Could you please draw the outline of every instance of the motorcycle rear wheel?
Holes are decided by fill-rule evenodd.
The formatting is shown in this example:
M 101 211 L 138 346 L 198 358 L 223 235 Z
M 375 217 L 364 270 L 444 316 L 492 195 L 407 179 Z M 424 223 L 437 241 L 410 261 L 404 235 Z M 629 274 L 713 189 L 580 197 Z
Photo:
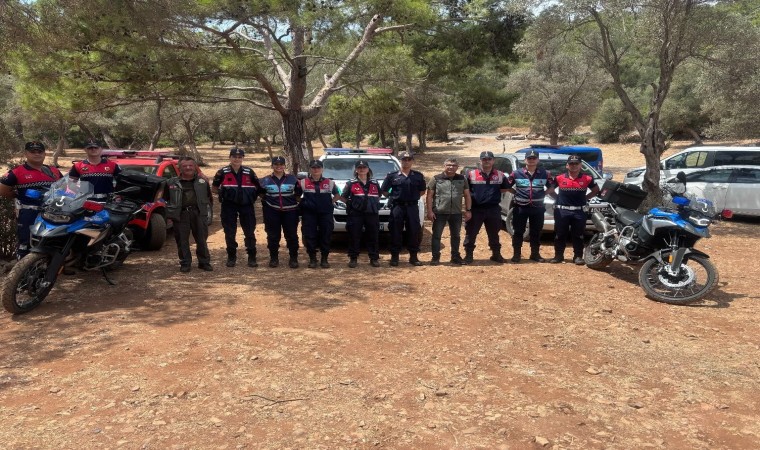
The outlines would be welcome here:
M 700 300 L 716 287 L 719 279 L 718 271 L 708 258 L 695 254 L 685 255 L 677 276 L 670 276 L 666 271 L 667 263 L 662 263 L 654 259 L 649 259 L 644 263 L 639 272 L 639 283 L 650 298 L 656 301 L 676 305 L 683 305 L 693 303 Z
M 584 260 L 587 267 L 595 270 L 599 270 L 607 267 L 613 261 L 612 257 L 603 253 L 599 250 L 599 246 L 604 238 L 603 233 L 596 233 L 586 247 L 584 253 Z
M 46 297 L 54 285 L 55 281 L 48 286 L 42 286 L 51 258 L 49 254 L 35 253 L 30 253 L 20 260 L 13 268 L 4 282 L 0 294 L 4 309 L 13 314 L 25 313 L 37 307 Z

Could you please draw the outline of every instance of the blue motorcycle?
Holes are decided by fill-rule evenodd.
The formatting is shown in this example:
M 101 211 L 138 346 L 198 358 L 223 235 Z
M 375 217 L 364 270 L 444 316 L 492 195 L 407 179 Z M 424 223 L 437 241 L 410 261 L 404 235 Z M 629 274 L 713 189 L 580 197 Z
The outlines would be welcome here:
M 607 213 L 597 212 L 591 213 L 591 219 L 598 230 L 585 249 L 584 260 L 589 268 L 598 270 L 607 267 L 613 260 L 642 264 L 638 277 L 640 285 L 651 299 L 661 302 L 680 305 L 696 302 L 705 297 L 718 283 L 719 274 L 707 255 L 693 247 L 700 239 L 710 237 L 709 226 L 717 215 L 710 200 L 691 198 L 685 195 L 685 176 L 679 172 L 679 183 L 670 184 L 663 189 L 670 198 L 671 206 L 651 208 L 645 216 L 634 211 L 646 197 L 646 193 L 633 186 L 608 181 L 603 188 L 600 197 L 609 202 L 612 209 Z
M 43 210 L 31 228 L 31 246 L 30 253 L 17 262 L 3 283 L 0 298 L 5 309 L 12 314 L 25 313 L 37 307 L 48 295 L 65 266 L 85 270 L 102 269 L 106 279 L 111 285 L 105 269 L 113 269 L 121 265 L 131 251 L 134 241 L 132 231 L 127 225 L 141 209 L 144 202 L 128 198 L 129 194 L 140 189 L 136 187 L 129 187 L 110 196 L 105 204 L 90 200 L 93 193 L 93 185 L 85 181 L 76 182 L 64 177 L 54 183 L 44 195 Z

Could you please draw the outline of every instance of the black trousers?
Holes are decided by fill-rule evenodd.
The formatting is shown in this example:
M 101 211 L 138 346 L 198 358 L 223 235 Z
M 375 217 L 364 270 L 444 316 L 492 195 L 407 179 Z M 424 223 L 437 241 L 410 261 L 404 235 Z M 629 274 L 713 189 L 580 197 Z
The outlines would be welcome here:
M 208 228 L 206 222 L 206 216 L 200 216 L 198 208 L 194 208 L 187 210 L 182 210 L 180 214 L 180 222 L 174 221 L 173 224 L 175 240 L 177 244 L 177 248 L 180 265 L 189 267 L 192 263 L 192 254 L 190 248 L 190 235 L 192 234 L 196 244 L 196 254 L 199 264 L 203 264 L 210 263 L 210 254 L 207 246 Z
M 379 259 L 379 215 L 375 213 L 373 214 L 348 215 L 346 227 L 349 235 L 348 256 L 352 258 L 358 257 L 360 250 L 362 237 L 364 237 L 370 260 L 375 260 Z
M 448 225 L 450 236 L 451 257 L 460 256 L 461 231 L 462 217 L 462 213 L 448 214 L 442 214 L 436 213 L 436 217 L 433 222 L 432 229 L 431 251 L 433 257 L 440 257 L 441 251 L 441 240 L 444 229 Z
M 532 251 L 537 251 L 540 246 L 540 237 L 544 222 L 545 208 L 542 206 L 538 207 L 534 206 L 515 206 L 513 214 L 512 221 L 514 232 L 512 239 L 512 245 L 515 250 L 521 248 L 526 227 L 529 223 L 530 246 Z
M 391 236 L 391 254 L 398 254 L 402 249 L 404 238 L 404 232 L 406 232 L 407 244 L 407 248 L 410 253 L 419 253 L 421 232 L 422 230 L 420 221 L 418 205 L 414 204 L 395 205 L 391 208 L 389 220 L 389 229 Z
M 226 249 L 229 257 L 235 258 L 238 245 L 236 237 L 238 218 L 244 235 L 244 243 L 248 256 L 256 256 L 256 246 L 255 229 L 256 223 L 253 205 L 248 205 L 244 206 L 228 203 L 222 203 L 220 217 L 225 236 Z
M 554 242 L 555 256 L 563 257 L 568 236 L 572 237 L 572 242 L 574 254 L 573 257 L 582 257 L 584 248 L 583 241 L 583 235 L 586 224 L 586 213 L 582 210 L 568 210 L 560 209 L 555 207 L 554 211 L 555 225 L 555 238 Z
M 279 247 L 282 236 L 284 234 L 290 257 L 296 257 L 298 253 L 299 243 L 297 230 L 299 221 L 299 210 L 280 211 L 264 205 L 263 210 L 263 214 L 265 229 L 267 236 L 267 245 L 270 255 L 275 255 L 279 252 Z
M 318 249 L 323 256 L 329 254 L 332 234 L 334 229 L 333 212 L 323 213 L 318 213 L 304 209 L 302 212 L 302 231 L 303 241 L 309 255 L 314 256 Z
M 465 229 L 466 234 L 463 246 L 466 251 L 473 251 L 476 246 L 476 238 L 482 226 L 485 225 L 488 238 L 489 247 L 493 252 L 500 251 L 501 247 L 499 237 L 499 233 L 501 229 L 501 213 L 499 204 L 490 207 L 480 208 L 473 208 L 471 211 L 471 219 L 466 222 Z
M 18 214 L 16 228 L 17 235 L 16 256 L 19 260 L 29 253 L 30 245 L 30 228 L 34 223 L 40 211 L 29 209 L 19 209 Z

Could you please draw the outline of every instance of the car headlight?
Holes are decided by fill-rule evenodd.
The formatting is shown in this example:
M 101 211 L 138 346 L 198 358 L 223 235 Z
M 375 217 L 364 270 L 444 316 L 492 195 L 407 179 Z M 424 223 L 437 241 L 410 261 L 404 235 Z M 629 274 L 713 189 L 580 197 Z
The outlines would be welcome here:
M 339 200 L 335 202 L 335 206 L 337 210 L 338 209 L 344 210 L 348 207 L 346 205 L 343 201 Z

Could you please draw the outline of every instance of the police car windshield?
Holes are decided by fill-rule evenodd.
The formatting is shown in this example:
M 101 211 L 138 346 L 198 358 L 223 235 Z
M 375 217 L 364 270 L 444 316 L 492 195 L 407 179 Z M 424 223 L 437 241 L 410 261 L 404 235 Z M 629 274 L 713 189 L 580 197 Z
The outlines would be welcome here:
M 358 158 L 329 158 L 322 161 L 324 165 L 323 176 L 336 180 L 346 180 L 354 178 L 355 164 Z M 375 179 L 383 179 L 387 173 L 399 170 L 399 166 L 392 159 L 377 159 L 361 158 L 365 161 L 367 161 Z
M 121 170 L 132 170 L 149 174 L 156 174 L 158 167 L 149 165 L 128 165 L 120 164 Z
M 548 160 L 540 161 L 539 166 L 544 168 L 550 172 L 554 176 L 566 172 L 566 160 L 558 160 Z M 599 179 L 601 177 L 584 161 L 582 164 L 582 172 L 590 176 L 595 179 Z M 521 168 L 525 166 L 525 161 L 523 160 L 518 162 Z

